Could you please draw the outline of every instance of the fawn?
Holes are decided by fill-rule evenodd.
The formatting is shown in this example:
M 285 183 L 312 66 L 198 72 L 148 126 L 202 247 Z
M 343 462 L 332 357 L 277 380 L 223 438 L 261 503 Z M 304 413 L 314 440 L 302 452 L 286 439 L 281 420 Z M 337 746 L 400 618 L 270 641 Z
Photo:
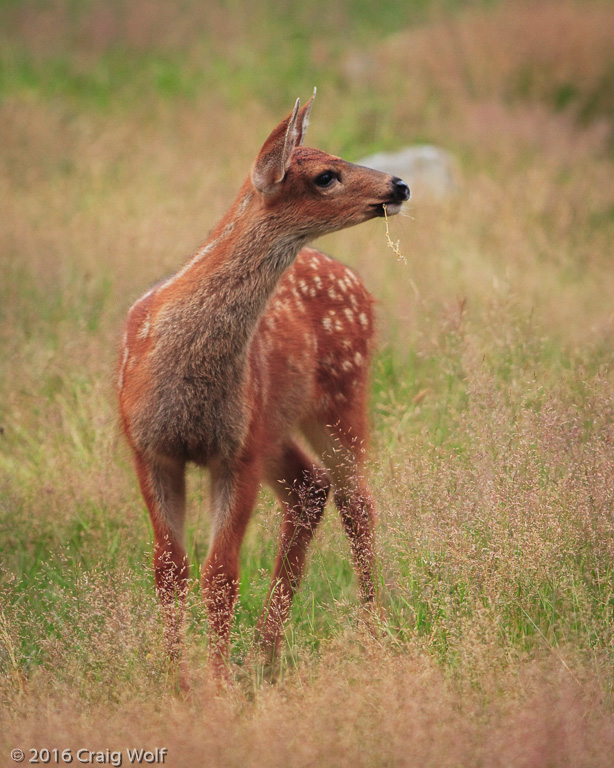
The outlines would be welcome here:
M 352 164 L 318 150 L 301 147 L 313 98 L 302 108 L 298 99 L 292 113 L 272 130 L 231 208 L 182 271 L 148 291 L 128 312 L 120 359 L 118 389 L 123 429 L 133 453 L 140 487 L 153 524 L 155 584 L 162 608 L 165 637 L 172 658 L 181 653 L 181 625 L 188 580 L 188 565 L 184 541 L 186 463 L 193 462 L 210 470 L 212 495 L 211 543 L 201 579 L 210 637 L 210 662 L 216 676 L 227 676 L 231 622 L 238 591 L 239 552 L 261 480 L 270 484 L 284 508 L 281 539 L 268 597 L 258 627 L 263 648 L 274 654 L 281 641 L 284 624 L 304 568 L 307 547 L 322 516 L 332 481 L 335 502 L 350 542 L 363 600 L 370 604 L 374 600 L 373 501 L 363 476 L 367 430 L 366 408 L 369 358 L 373 335 L 373 300 L 354 271 L 305 244 L 315 237 L 398 211 L 411 193 L 399 178 Z M 300 431 L 325 466 L 314 462 L 297 440 Z

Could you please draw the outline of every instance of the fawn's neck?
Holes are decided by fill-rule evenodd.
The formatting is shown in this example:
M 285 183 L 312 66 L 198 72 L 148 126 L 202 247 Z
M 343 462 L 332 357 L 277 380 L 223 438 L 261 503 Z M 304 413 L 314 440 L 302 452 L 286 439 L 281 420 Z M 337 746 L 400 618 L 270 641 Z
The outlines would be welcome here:
M 287 234 L 267 209 L 247 182 L 228 214 L 216 227 L 192 260 L 168 285 L 181 300 L 173 303 L 169 318 L 176 347 L 181 349 L 182 367 L 201 366 L 204 360 L 209 371 L 216 376 L 240 375 L 244 366 L 252 335 L 283 272 L 293 261 L 306 239 L 305 234 Z

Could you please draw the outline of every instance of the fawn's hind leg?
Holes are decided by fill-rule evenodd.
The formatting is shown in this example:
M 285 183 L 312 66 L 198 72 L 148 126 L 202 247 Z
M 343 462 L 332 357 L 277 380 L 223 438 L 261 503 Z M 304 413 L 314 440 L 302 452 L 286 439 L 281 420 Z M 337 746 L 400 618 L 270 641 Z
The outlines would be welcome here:
M 304 570 L 307 549 L 323 514 L 330 486 L 328 477 L 324 469 L 316 465 L 296 444 L 292 443 L 285 448 L 281 460 L 267 479 L 284 507 L 279 549 L 273 573 L 271 586 L 259 624 L 259 629 L 262 646 L 269 654 L 274 655 L 281 641 L 284 625 L 290 610 L 292 599 L 297 589 Z
M 353 409 L 346 412 L 338 412 L 327 426 L 319 425 L 306 429 L 306 434 L 314 447 L 321 455 L 329 473 L 334 487 L 334 500 L 350 543 L 354 566 L 358 576 L 361 595 L 365 604 L 372 604 L 375 598 L 375 562 L 374 545 L 375 507 L 370 489 L 364 476 L 365 442 L 366 431 L 363 414 L 364 410 Z
M 358 575 L 361 594 L 364 603 L 372 604 L 375 598 L 375 571 L 374 536 L 375 516 L 373 499 L 369 488 L 364 478 L 352 472 L 346 474 L 335 490 L 334 499 L 346 533 L 349 539 L 355 569 Z
M 165 459 L 150 460 L 135 452 L 135 462 L 141 490 L 148 508 L 154 532 L 154 570 L 156 590 L 162 609 L 164 633 L 167 649 L 171 659 L 176 660 L 180 657 L 182 645 L 181 631 L 189 573 L 187 554 L 184 545 L 185 501 L 185 467 L 183 463 Z

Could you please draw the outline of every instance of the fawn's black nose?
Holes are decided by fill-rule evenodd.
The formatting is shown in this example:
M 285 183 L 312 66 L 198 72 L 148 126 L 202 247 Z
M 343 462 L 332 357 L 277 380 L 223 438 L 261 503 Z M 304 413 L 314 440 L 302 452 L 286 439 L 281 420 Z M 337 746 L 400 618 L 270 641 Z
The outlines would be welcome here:
M 401 202 L 409 200 L 410 196 L 410 190 L 408 186 L 404 181 L 397 177 L 393 177 L 392 181 L 393 189 L 393 195 L 396 202 Z

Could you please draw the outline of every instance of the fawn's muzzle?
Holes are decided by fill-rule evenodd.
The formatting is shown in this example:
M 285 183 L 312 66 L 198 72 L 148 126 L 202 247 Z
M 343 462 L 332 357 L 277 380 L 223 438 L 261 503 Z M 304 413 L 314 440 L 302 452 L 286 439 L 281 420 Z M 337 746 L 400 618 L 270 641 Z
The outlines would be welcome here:
M 409 200 L 410 196 L 410 190 L 408 186 L 404 181 L 397 177 L 393 177 L 392 181 L 393 191 L 393 198 L 395 202 L 403 202 Z
M 375 216 L 383 217 L 387 215 L 396 215 L 401 209 L 402 203 L 406 201 L 410 198 L 410 191 L 408 185 L 402 180 L 396 176 L 391 178 L 391 187 L 390 198 L 386 201 L 382 203 L 372 204 Z

